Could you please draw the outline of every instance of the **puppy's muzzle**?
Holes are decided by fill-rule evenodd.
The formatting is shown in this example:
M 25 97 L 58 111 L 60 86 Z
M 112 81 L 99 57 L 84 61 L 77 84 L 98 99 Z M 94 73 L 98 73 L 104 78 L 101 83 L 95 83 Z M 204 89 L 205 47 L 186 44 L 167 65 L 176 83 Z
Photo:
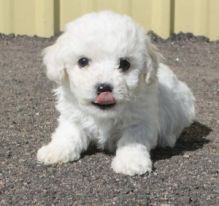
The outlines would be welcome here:
M 112 92 L 113 90 L 113 86 L 107 83 L 101 83 L 96 85 L 96 91 L 97 95 L 95 99 L 96 100 L 91 103 L 93 104 L 101 109 L 107 109 L 113 107 L 116 103 L 115 99 Z

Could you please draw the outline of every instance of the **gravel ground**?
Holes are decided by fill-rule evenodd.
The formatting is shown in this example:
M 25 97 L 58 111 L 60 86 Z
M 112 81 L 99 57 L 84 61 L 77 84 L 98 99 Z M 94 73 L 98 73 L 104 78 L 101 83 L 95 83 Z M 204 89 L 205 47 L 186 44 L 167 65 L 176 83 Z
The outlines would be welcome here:
M 56 124 L 57 113 L 54 108 L 54 98 L 51 91 L 54 86 L 46 77 L 41 61 L 41 50 L 54 42 L 55 38 L 46 39 L 34 37 L 0 35 L 0 205 L 103 205 L 170 205 L 204 205 L 208 206 L 219 205 L 219 181 L 218 177 L 219 169 L 219 143 L 218 139 L 219 125 L 219 42 L 210 42 L 205 38 L 199 38 L 189 34 L 178 34 L 165 41 L 153 34 L 153 40 L 165 58 L 165 62 L 172 67 L 181 79 L 186 81 L 193 90 L 197 100 L 197 118 L 195 123 L 189 128 L 184 131 L 174 149 L 157 149 L 151 152 L 154 165 L 153 172 L 149 175 L 131 177 L 115 174 L 110 167 L 112 156 L 93 150 L 84 155 L 82 159 L 78 162 L 52 166 L 44 166 L 36 162 L 36 152 L 39 147 L 48 142 Z

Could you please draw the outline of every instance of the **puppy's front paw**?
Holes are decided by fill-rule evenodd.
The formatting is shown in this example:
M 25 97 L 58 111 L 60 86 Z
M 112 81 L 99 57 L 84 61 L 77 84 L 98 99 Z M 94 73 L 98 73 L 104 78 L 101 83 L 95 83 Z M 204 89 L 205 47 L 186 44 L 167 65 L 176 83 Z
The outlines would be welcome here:
M 116 173 L 121 173 L 127 175 L 133 176 L 134 175 L 141 175 L 147 172 L 151 172 L 152 167 L 152 163 L 150 157 L 150 156 L 146 148 L 142 145 L 133 145 L 129 146 L 126 146 L 118 149 L 114 158 L 111 165 L 113 169 Z
M 77 151 L 74 145 L 68 144 L 70 145 L 64 144 L 59 144 L 55 142 L 52 142 L 47 145 L 40 148 L 37 153 L 37 157 L 38 161 L 48 165 L 48 164 L 52 164 L 64 162 L 64 163 L 66 162 L 78 160 L 80 158 L 80 154 L 79 151 Z

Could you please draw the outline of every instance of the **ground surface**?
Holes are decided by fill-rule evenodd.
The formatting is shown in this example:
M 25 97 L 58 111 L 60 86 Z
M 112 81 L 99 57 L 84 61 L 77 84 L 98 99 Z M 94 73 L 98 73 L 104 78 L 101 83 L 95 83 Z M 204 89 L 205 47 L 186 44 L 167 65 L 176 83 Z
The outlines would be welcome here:
M 41 50 L 55 40 L 49 39 L 7 36 L 0 35 L 0 205 L 108 205 L 208 205 L 218 205 L 219 185 L 218 181 L 219 165 L 218 141 L 219 127 L 219 42 L 209 42 L 203 38 L 195 38 L 190 35 L 177 35 L 168 40 L 163 41 L 154 36 L 155 43 L 165 58 L 166 63 L 170 65 L 182 80 L 186 81 L 193 90 L 197 100 L 197 121 L 188 129 L 182 135 L 174 149 L 158 149 L 152 152 L 154 171 L 149 175 L 130 177 L 115 174 L 110 168 L 111 156 L 99 152 L 87 154 L 78 162 L 52 166 L 44 166 L 36 162 L 36 153 L 38 148 L 49 141 L 50 135 L 55 127 L 57 114 L 54 108 L 54 100 L 51 90 L 53 86 L 47 79 L 44 73 L 44 69 L 41 63 Z

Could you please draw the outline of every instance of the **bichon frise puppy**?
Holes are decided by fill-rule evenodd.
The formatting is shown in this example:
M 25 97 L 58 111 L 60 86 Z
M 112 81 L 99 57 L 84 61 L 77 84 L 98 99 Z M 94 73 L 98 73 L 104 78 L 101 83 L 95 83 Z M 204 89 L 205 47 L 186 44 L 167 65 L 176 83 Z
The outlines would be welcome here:
M 44 56 L 44 64 L 46 65 L 48 78 L 59 85 L 56 91 L 57 101 L 57 109 L 60 113 L 58 120 L 58 126 L 52 136 L 52 142 L 38 150 L 37 159 L 46 164 L 51 164 L 78 160 L 82 152 L 88 148 L 90 142 L 95 142 L 98 147 L 116 153 L 111 166 L 115 172 L 130 175 L 139 175 L 151 171 L 152 167 L 150 156 L 150 150 L 156 146 L 166 146 L 173 147 L 182 130 L 191 124 L 195 114 L 193 94 L 186 84 L 178 80 L 176 76 L 166 65 L 159 63 L 158 53 L 147 37 L 143 28 L 135 23 L 130 17 L 107 11 L 88 14 L 68 24 L 64 32 L 57 40 L 55 44 L 45 49 Z

